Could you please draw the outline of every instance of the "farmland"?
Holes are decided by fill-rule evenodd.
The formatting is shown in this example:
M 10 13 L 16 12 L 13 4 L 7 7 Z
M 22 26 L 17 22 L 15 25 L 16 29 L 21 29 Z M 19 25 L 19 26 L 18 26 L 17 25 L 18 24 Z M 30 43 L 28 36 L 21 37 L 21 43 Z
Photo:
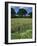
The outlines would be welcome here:
M 32 38 L 32 18 L 11 18 L 11 39 L 28 39 Z

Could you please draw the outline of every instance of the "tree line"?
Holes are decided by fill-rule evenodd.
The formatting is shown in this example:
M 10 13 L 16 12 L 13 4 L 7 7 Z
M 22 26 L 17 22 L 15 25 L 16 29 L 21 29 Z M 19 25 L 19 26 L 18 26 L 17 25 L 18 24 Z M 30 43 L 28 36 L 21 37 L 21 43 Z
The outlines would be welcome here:
M 11 8 L 11 18 L 32 18 L 32 12 L 28 13 L 28 15 L 26 17 L 27 11 L 24 9 L 23 8 L 19 9 L 19 11 L 16 13 L 16 11 L 13 8 Z M 28 15 L 30 15 L 28 16 Z

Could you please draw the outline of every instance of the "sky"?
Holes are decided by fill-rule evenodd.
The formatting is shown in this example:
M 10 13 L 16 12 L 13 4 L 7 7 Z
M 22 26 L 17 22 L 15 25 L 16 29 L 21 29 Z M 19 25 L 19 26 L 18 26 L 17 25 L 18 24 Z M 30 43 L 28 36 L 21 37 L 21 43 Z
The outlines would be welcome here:
M 20 8 L 24 8 L 27 12 L 28 13 L 32 12 L 32 7 L 28 7 L 16 6 L 14 6 L 10 7 L 14 9 L 16 13 L 18 12 Z

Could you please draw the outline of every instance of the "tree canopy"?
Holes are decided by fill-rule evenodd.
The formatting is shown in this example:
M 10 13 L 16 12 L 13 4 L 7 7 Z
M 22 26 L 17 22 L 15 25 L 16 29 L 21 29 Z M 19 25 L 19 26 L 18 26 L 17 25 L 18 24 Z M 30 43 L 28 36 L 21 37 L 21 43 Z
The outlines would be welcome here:
M 12 8 L 11 9 L 11 18 L 15 16 L 16 14 L 15 10 Z
M 29 13 L 30 17 L 32 17 L 32 12 Z
M 27 11 L 26 10 L 22 8 L 21 10 L 20 8 L 17 14 L 21 16 L 28 14 L 27 13 Z
M 20 10 L 16 13 L 15 9 L 13 8 L 11 8 L 11 18 L 32 18 L 32 12 L 27 13 L 27 12 L 24 8 L 18 9 Z M 30 15 L 31 16 L 26 16 L 26 14 Z M 23 17 L 23 15 L 24 15 L 24 16 Z

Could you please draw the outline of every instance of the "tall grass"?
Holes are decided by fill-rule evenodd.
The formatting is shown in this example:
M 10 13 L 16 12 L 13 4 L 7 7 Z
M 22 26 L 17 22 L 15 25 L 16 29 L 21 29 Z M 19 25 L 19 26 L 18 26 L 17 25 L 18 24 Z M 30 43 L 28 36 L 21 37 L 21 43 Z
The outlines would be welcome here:
M 28 38 L 32 38 L 32 19 L 28 18 L 15 18 L 11 19 L 11 39 L 23 39 Z

